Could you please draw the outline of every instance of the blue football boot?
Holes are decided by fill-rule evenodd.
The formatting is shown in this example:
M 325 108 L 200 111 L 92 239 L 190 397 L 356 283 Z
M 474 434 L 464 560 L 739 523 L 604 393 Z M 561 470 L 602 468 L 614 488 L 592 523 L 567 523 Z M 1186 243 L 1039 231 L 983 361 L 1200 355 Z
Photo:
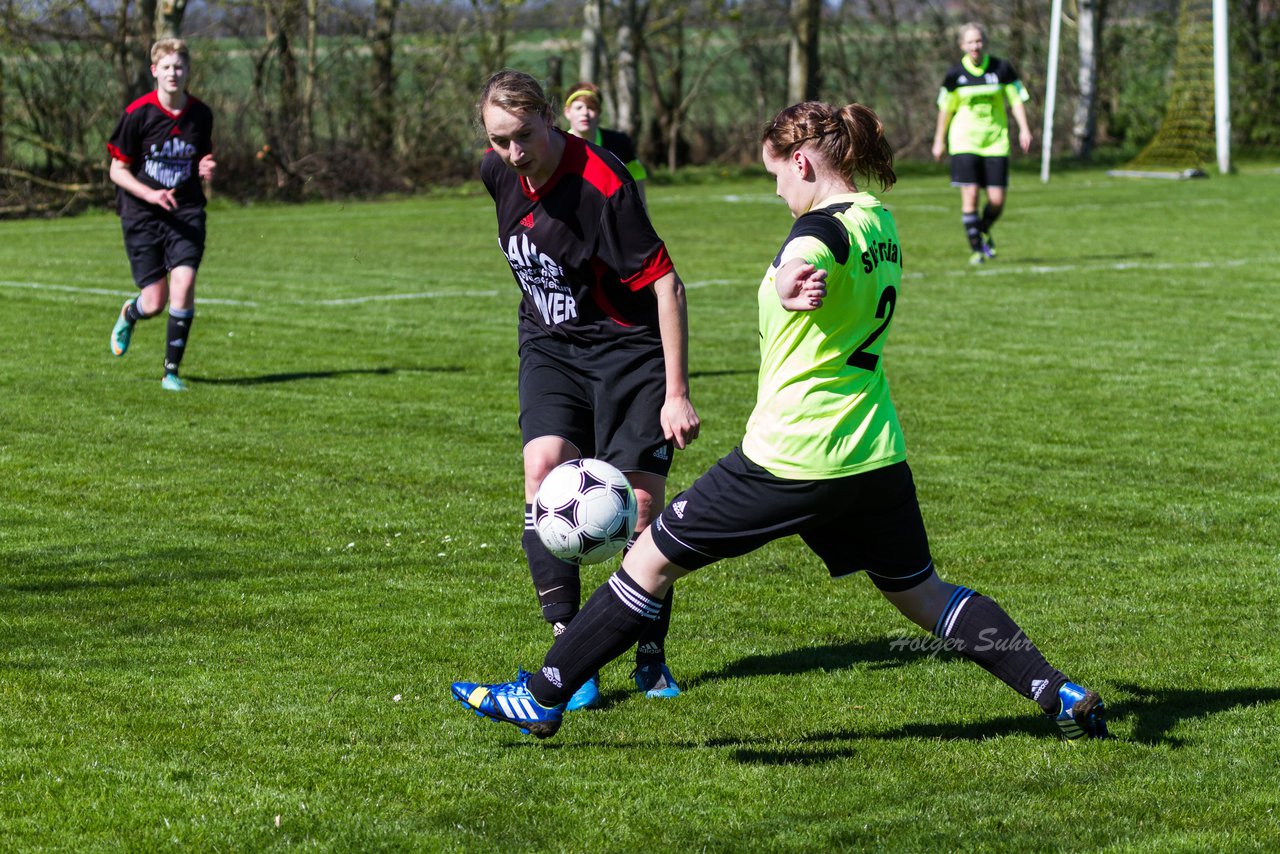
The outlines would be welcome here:
M 632 673 L 638 689 L 649 698 L 672 698 L 680 695 L 681 691 L 664 661 L 637 667 Z
M 134 324 L 124 317 L 125 308 L 137 301 L 131 298 L 125 304 L 113 328 L 110 338 L 110 347 L 113 354 L 118 357 L 124 355 L 128 349 Z
M 162 388 L 168 391 L 184 392 L 188 390 L 188 386 L 176 373 L 168 372 L 164 377 L 161 384 Z
M 488 685 L 468 682 L 454 682 L 451 689 L 453 696 L 479 716 L 514 725 L 523 733 L 533 735 L 540 739 L 551 737 L 560 729 L 566 704 L 549 707 L 541 705 L 528 690 L 527 684 L 530 674 L 520 669 L 515 681 Z
M 1109 735 L 1103 715 L 1105 708 L 1102 700 L 1097 693 L 1067 681 L 1059 690 L 1060 709 L 1054 719 L 1066 739 L 1073 741 L 1083 738 L 1106 739 Z
M 981 233 L 981 252 L 989 259 L 995 258 L 997 253 L 993 239 L 989 233 Z
M 599 706 L 601 701 L 601 696 L 599 688 L 599 674 L 595 673 L 572 695 L 565 707 L 565 711 L 572 711 L 595 708 Z

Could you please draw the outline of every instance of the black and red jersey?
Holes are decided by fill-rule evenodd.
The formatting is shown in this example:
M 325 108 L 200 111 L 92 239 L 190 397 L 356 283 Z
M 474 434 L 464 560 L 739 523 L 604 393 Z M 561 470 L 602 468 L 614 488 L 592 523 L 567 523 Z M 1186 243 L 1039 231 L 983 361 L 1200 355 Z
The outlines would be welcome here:
M 520 343 L 533 338 L 550 338 L 587 346 L 630 336 L 660 342 L 656 296 L 648 286 L 674 269 L 665 246 L 653 228 L 635 182 L 616 157 L 571 135 L 563 134 L 566 143 L 562 158 L 552 178 L 535 190 L 491 150 L 484 157 L 480 174 L 496 205 L 499 244 L 523 293 L 519 314 Z
M 213 114 L 206 104 L 188 94 L 185 109 L 175 115 L 160 104 L 157 92 L 151 91 L 128 106 L 106 145 L 110 156 L 126 164 L 134 175 L 146 185 L 159 189 L 173 189 L 180 209 L 203 207 L 207 202 L 197 170 L 201 158 L 212 152 Z M 122 217 L 131 218 L 156 213 L 161 209 L 119 188 L 117 195 L 117 208 Z

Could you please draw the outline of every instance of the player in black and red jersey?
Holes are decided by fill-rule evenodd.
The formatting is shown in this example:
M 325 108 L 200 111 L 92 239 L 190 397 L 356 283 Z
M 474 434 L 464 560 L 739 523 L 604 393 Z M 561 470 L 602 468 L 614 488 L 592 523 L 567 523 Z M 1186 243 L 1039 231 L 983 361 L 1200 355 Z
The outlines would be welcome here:
M 117 357 L 126 354 L 135 322 L 158 315 L 168 303 L 169 311 L 162 388 L 182 392 L 187 386 L 178 375 L 194 316 L 195 280 L 205 246 L 205 197 L 201 181 L 212 179 L 216 166 L 212 153 L 213 116 L 209 107 L 185 91 L 190 71 L 190 55 L 186 42 L 176 39 L 157 40 L 151 51 L 151 72 L 157 83 L 157 89 L 129 104 L 106 145 L 111 157 L 109 176 L 117 186 L 117 205 L 132 273 L 141 294 L 124 303 L 111 335 L 111 350 Z
M 581 586 L 578 567 L 550 555 L 532 525 L 532 502 L 540 482 L 558 463 L 585 456 L 606 460 L 626 474 L 639 500 L 638 534 L 664 504 L 665 480 L 672 461 L 672 447 L 682 448 L 699 434 L 699 418 L 688 396 L 686 295 L 665 246 L 653 228 L 633 177 L 616 157 L 555 127 L 555 111 L 537 81 L 522 72 L 502 71 L 488 79 L 478 104 L 478 118 L 490 145 L 481 167 L 482 178 L 496 205 L 499 244 L 523 293 L 519 311 L 519 388 L 525 483 L 525 528 L 522 542 L 543 614 L 558 635 L 579 611 Z M 636 684 L 648 697 L 673 697 L 680 692 L 665 662 L 664 641 L 672 604 L 668 597 L 653 628 L 637 643 Z M 570 703 L 570 709 L 593 705 L 598 697 L 598 678 L 592 677 Z

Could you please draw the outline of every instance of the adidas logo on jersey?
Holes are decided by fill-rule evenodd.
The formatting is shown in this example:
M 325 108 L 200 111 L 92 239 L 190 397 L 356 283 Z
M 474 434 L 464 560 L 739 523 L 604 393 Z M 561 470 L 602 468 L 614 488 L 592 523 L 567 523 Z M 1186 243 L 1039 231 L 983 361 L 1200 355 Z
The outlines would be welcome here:
M 687 503 L 685 500 L 681 500 L 674 502 L 670 507 L 677 517 L 683 519 L 684 513 Z
M 520 224 L 523 228 L 530 229 L 534 227 L 534 219 L 531 211 L 521 219 Z
M 668 446 L 664 445 L 655 450 L 652 455 L 654 459 L 665 461 L 670 460 L 670 450 Z

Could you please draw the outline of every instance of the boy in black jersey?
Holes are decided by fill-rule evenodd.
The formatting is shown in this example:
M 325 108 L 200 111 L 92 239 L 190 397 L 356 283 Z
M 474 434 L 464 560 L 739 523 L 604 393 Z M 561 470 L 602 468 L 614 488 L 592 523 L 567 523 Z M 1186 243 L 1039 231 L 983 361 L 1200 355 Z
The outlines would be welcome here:
M 117 186 L 117 206 L 133 276 L 141 294 L 125 302 L 111 334 L 110 347 L 116 357 L 126 354 L 135 322 L 158 315 L 168 303 L 169 311 L 162 388 L 182 392 L 187 387 L 178 374 L 194 315 L 195 280 L 205 246 L 205 198 L 201 181 L 212 179 L 216 166 L 212 153 L 212 113 L 207 105 L 188 94 L 186 86 L 190 71 L 190 53 L 184 40 L 166 39 L 156 42 L 151 51 L 151 70 L 158 88 L 128 105 L 107 144 L 111 159 L 109 176 Z
M 539 83 L 527 74 L 506 70 L 489 78 L 477 109 L 489 145 L 480 174 L 496 205 L 499 244 L 523 293 L 519 311 L 519 388 L 525 483 L 525 529 L 522 541 L 544 618 L 559 635 L 579 611 L 581 590 L 578 566 L 554 558 L 541 543 L 532 524 L 532 500 L 543 479 L 558 464 L 581 456 L 606 460 L 627 475 L 639 504 L 638 534 L 662 506 L 673 447 L 682 448 L 698 435 L 699 419 L 689 399 L 687 368 L 687 322 L 684 290 L 664 244 L 653 229 L 633 178 L 616 157 L 555 127 L 555 115 Z M 666 665 L 664 642 L 671 609 L 668 597 L 650 631 L 637 643 L 636 685 L 649 697 L 672 697 L 680 692 Z M 569 702 L 570 709 L 594 705 L 598 697 L 598 679 L 593 675 Z

